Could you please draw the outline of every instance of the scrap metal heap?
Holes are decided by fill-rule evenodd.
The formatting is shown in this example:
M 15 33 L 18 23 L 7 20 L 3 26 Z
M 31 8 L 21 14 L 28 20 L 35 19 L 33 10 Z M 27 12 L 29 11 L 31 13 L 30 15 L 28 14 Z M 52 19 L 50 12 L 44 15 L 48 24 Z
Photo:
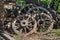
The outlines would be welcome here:
M 4 14 L 2 13 L 3 15 L 2 16 L 3 16 L 3 19 L 2 19 L 3 20 L 2 23 L 3 23 L 3 27 L 2 27 L 3 31 L 5 34 L 6 32 L 9 33 L 12 36 L 11 34 L 15 35 L 20 33 L 21 36 L 25 37 L 29 35 L 35 33 L 39 35 L 39 34 L 42 34 L 43 35 L 43 34 L 46 34 L 49 33 L 53 28 L 54 27 L 54 23 L 58 20 L 56 20 L 58 18 L 55 12 L 51 11 L 51 9 L 49 10 L 49 8 L 42 7 L 44 6 L 44 4 L 39 4 L 38 3 L 36 4 L 33 2 L 31 3 L 31 2 L 27 2 L 27 4 L 25 4 L 26 2 L 24 0 L 23 3 L 24 3 L 24 5 L 21 4 L 19 4 L 16 2 L 17 0 L 4 0 L 3 3 L 4 3 L 3 8 L 4 9 L 3 12 L 4 12 Z M 35 2 L 38 2 L 38 1 L 35 1 Z M 21 1 L 18 1 L 21 2 Z M 26 0 L 27 1 L 27 0 Z M 33 0 L 34 1 L 34 0 Z M 0 9 L 1 10 L 1 9 Z M 1 11 L 2 12 L 2 11 Z M 3 16 L 4 15 L 4 16 Z M 8 39 L 9 39 L 9 38 Z

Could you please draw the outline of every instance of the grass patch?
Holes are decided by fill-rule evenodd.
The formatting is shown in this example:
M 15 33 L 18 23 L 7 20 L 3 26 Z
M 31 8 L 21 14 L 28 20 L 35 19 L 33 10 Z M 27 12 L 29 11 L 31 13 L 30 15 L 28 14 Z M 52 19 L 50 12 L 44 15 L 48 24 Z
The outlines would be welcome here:
M 60 36 L 60 29 L 54 29 L 50 32 L 53 33 L 54 33 L 58 36 Z
M 18 35 L 16 35 L 16 40 L 20 40 L 20 36 Z
M 60 30 L 59 28 L 56 32 L 57 36 L 60 36 Z

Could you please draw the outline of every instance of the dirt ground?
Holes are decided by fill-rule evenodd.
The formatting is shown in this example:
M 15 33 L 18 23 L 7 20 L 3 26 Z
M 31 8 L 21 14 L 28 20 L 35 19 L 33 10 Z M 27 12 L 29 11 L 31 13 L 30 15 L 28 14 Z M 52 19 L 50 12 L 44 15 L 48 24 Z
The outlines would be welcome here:
M 52 36 L 42 35 L 33 34 L 24 38 L 23 36 L 21 40 L 60 40 L 60 37 L 56 36 Z
M 54 33 L 60 30 L 53 30 L 52 33 L 47 33 L 49 34 L 43 35 L 33 34 L 26 37 L 21 37 L 21 40 L 60 40 L 60 36 L 58 36 Z

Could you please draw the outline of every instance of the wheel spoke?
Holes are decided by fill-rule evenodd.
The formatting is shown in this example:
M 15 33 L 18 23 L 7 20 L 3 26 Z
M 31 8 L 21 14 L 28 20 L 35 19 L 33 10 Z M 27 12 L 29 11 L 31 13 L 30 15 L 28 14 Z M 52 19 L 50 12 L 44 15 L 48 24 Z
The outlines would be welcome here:
M 29 15 L 27 19 L 28 21 L 30 19 L 31 15 Z
M 23 29 L 20 29 L 20 34 L 22 34 Z
M 27 24 L 26 28 L 29 29 L 28 25 Z
M 26 29 L 27 28 L 24 28 L 25 34 L 27 32 Z

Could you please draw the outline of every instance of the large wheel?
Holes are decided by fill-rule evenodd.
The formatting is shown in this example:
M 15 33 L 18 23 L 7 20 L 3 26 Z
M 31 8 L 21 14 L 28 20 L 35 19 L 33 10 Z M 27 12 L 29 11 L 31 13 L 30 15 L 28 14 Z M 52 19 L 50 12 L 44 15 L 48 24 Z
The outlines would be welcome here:
M 32 16 L 31 14 L 26 14 L 24 15 L 25 14 L 21 15 L 14 20 L 12 24 L 12 27 L 15 33 L 18 34 L 20 33 L 20 35 L 24 35 L 25 36 L 33 33 L 35 31 L 33 31 L 36 26 L 37 26 L 36 22 Z
M 28 11 L 28 13 L 32 14 L 34 19 L 37 21 L 37 26 L 35 30 L 35 33 L 40 34 L 44 34 L 48 33 L 53 29 L 54 21 L 52 16 L 50 12 L 46 9 L 45 8 L 36 6 L 36 7 L 33 8 Z

